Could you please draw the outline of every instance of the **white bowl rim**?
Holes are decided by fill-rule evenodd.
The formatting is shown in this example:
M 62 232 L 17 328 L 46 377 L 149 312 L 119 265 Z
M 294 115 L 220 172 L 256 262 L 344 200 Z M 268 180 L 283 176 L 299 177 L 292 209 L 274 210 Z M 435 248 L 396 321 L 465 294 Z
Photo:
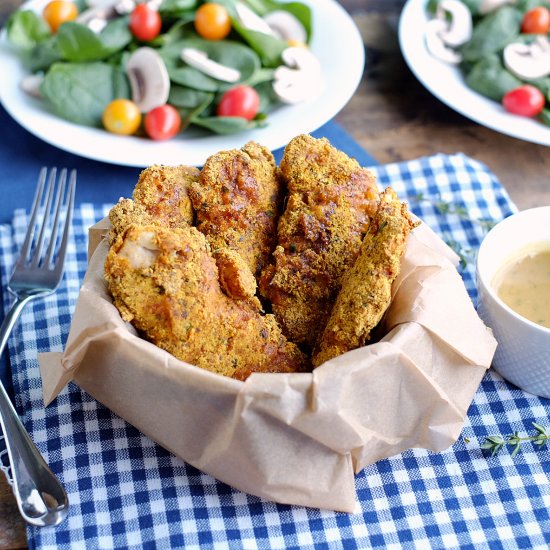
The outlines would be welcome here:
M 506 218 L 493 227 L 486 235 L 481 244 L 478 250 L 476 262 L 476 276 L 478 288 L 482 284 L 488 296 L 506 313 L 515 319 L 515 320 L 540 333 L 540 336 L 550 336 L 550 329 L 527 319 L 513 310 L 498 296 L 491 283 L 485 279 L 483 269 L 481 269 L 484 259 L 483 255 L 485 251 L 491 244 L 490 242 L 496 232 L 501 231 L 503 227 L 516 223 L 518 218 L 523 218 L 534 213 L 542 215 L 546 210 L 548 214 L 548 222 L 550 225 L 550 205 L 536 207 L 516 212 Z M 534 243 L 539 241 L 533 240 Z

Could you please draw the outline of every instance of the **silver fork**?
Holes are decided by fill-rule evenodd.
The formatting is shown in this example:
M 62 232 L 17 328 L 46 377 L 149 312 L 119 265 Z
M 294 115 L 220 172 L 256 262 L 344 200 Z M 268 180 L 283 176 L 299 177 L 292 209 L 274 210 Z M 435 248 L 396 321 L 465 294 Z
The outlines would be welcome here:
M 63 168 L 56 187 L 57 170 L 53 168 L 47 178 L 47 168 L 41 169 L 29 224 L 22 249 L 7 288 L 15 295 L 16 299 L 0 328 L 0 356 L 6 345 L 8 337 L 25 305 L 33 299 L 47 296 L 56 290 L 62 278 L 75 194 L 76 172 L 72 170 L 67 187 L 67 171 Z M 4 388 L 0 382 L 0 422 L 9 458 L 12 488 L 22 517 L 30 524 L 37 526 L 56 525 L 64 519 L 68 511 L 68 499 L 64 488 L 45 462 L 20 420 Z M 62 224 L 63 229 L 57 246 L 59 228 Z M 39 213 L 43 208 L 43 216 L 41 224 Z

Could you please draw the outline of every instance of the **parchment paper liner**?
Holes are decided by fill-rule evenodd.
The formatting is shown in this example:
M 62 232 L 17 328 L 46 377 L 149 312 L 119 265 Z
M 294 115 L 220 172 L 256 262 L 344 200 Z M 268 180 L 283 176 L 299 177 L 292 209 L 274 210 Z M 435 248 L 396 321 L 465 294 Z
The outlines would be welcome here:
M 253 374 L 244 384 L 185 363 L 137 336 L 132 328 L 122 321 L 106 290 L 102 273 L 108 246 L 103 238 L 109 223 L 105 220 L 90 229 L 90 264 L 80 292 L 65 351 L 39 355 L 45 403 L 50 403 L 70 380 L 154 440 L 195 467 L 243 491 L 278 502 L 352 512 L 356 503 L 354 475 L 367 465 L 414 447 L 441 451 L 453 444 L 460 434 L 469 405 L 496 348 L 496 342 L 475 311 L 456 268 L 456 256 L 424 223 L 410 235 L 400 274 L 393 287 L 394 297 L 385 319 L 386 335 L 380 342 L 355 350 L 324 364 L 310 374 Z

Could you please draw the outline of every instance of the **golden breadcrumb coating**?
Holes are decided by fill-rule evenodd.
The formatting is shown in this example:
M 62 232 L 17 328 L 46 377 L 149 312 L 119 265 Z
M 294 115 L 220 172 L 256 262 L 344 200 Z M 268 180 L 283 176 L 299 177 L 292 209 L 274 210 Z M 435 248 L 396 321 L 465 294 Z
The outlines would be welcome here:
M 145 169 L 141 172 L 133 193 L 133 200 L 123 199 L 114 206 L 109 215 L 113 227 L 110 238 L 112 243 L 118 234 L 122 231 L 131 223 L 164 225 L 168 227 L 179 227 L 192 224 L 194 217 L 192 206 L 188 194 L 188 187 L 198 179 L 199 172 L 197 168 L 183 165 L 177 166 L 167 166 L 155 165 Z
M 218 280 L 218 270 L 205 237 L 192 226 L 171 229 L 154 225 L 141 226 L 131 225 L 117 239 L 108 254 L 105 265 L 105 277 L 114 301 L 124 320 L 129 321 L 150 341 L 182 360 L 217 373 L 243 380 L 252 372 L 295 372 L 309 369 L 308 360 L 295 345 L 287 341 L 271 315 L 263 316 L 249 302 L 232 300 L 222 292 Z
M 190 187 L 190 197 L 197 216 L 197 228 L 207 236 L 213 250 L 228 248 L 237 252 L 241 255 L 254 275 L 258 276 L 275 246 L 276 225 L 280 207 L 281 195 L 280 175 L 273 156 L 268 149 L 254 142 L 249 142 L 240 150 L 223 151 L 209 157 L 201 171 L 199 180 Z
M 260 283 L 260 293 L 272 303 L 273 311 L 285 334 L 292 341 L 313 345 L 328 316 L 343 273 L 355 260 L 371 216 L 376 210 L 379 198 L 374 175 L 345 154 L 332 147 L 326 139 L 316 139 L 308 135 L 300 135 L 292 140 L 285 149 L 280 167 L 288 187 L 288 200 L 278 225 L 278 245 L 273 255 L 273 263 L 264 270 Z
M 391 301 L 391 286 L 399 272 L 401 259 L 405 250 L 407 237 L 412 228 L 418 225 L 412 219 L 405 204 L 400 202 L 392 188 L 387 188 L 381 195 L 381 200 L 376 215 L 372 218 L 358 257 L 353 267 L 349 269 L 343 277 L 342 284 L 327 324 L 318 341 L 313 359 L 314 366 L 318 366 L 332 358 L 364 345 L 370 338 L 371 332 L 379 323 Z
M 238 252 L 232 250 L 227 248 L 217 250 L 213 253 L 218 269 L 220 286 L 227 296 L 237 300 L 248 300 L 254 305 L 256 309 L 261 309 L 261 304 L 256 296 L 257 285 L 256 280 L 243 259 Z

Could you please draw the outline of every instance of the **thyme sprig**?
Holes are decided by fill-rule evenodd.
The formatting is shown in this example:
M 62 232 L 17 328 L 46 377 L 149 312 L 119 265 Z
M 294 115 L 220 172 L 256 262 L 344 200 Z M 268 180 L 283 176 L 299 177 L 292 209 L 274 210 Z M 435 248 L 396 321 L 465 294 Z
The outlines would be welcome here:
M 542 446 L 546 444 L 550 438 L 550 434 L 548 434 L 545 427 L 537 423 L 533 422 L 532 425 L 536 431 L 536 435 L 524 437 L 520 437 L 517 431 L 510 435 L 503 437 L 499 435 L 487 436 L 481 447 L 483 449 L 489 450 L 492 457 L 508 445 L 513 447 L 511 455 L 513 457 L 519 452 L 522 444 L 526 442 L 531 442 L 535 445 Z
M 410 198 L 414 201 L 419 202 L 429 202 L 440 215 L 456 215 L 459 219 L 471 222 L 476 224 L 482 229 L 483 233 L 487 233 L 497 222 L 495 220 L 484 218 L 472 218 L 469 214 L 468 210 L 463 206 L 454 204 L 444 200 L 439 196 L 433 199 L 424 195 L 423 193 L 419 193 Z M 449 235 L 444 235 L 443 240 L 459 257 L 461 268 L 465 268 L 475 257 L 475 251 L 469 248 L 462 247 L 462 244 L 454 239 Z

